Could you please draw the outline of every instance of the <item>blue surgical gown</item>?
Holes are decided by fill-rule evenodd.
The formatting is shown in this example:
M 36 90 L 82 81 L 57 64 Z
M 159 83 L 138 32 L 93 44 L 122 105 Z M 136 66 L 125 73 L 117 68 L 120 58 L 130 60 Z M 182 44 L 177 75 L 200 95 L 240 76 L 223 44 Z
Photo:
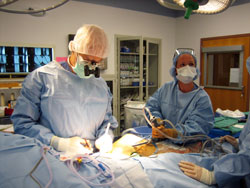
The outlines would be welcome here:
M 111 129 L 117 128 L 118 124 L 115 118 L 112 114 L 111 104 L 112 100 L 112 95 L 105 81 L 101 78 L 95 78 L 94 76 L 88 79 L 83 79 L 69 71 L 69 67 L 67 63 L 60 63 L 53 61 L 48 64 L 37 69 L 30 73 L 23 82 L 20 96 L 19 96 L 11 118 L 14 125 L 14 129 L 15 133 L 22 134 L 27 136 L 36 138 L 48 146 L 53 135 L 65 138 L 76 136 L 83 138 L 89 139 L 92 145 L 95 140 L 103 134 L 109 122 L 111 123 Z M 111 136 L 113 136 L 111 130 L 110 132 Z
M 152 95 L 147 102 L 146 107 L 149 109 L 153 116 L 158 117 L 164 120 L 169 120 L 175 125 L 177 130 L 181 132 L 184 135 L 188 136 L 192 135 L 203 134 L 207 135 L 213 127 L 214 120 L 214 116 L 211 102 L 209 97 L 207 93 L 201 88 L 196 85 L 194 90 L 190 92 L 184 93 L 180 90 L 178 85 L 178 81 L 174 81 L 170 82 L 167 82 Z M 165 125 L 170 128 L 170 125 Z
M 239 137 L 239 151 L 233 152 L 235 153 L 228 154 L 224 156 L 218 160 L 213 164 L 213 169 L 215 176 L 216 182 L 221 186 L 226 185 L 229 180 L 232 181 L 236 181 L 244 177 L 246 182 L 246 187 L 250 187 L 250 116 L 249 116 L 246 124 L 241 132 L 240 136 Z M 250 57 L 247 58 L 246 64 L 248 71 L 249 75 L 250 73 Z
M 234 153 L 228 154 L 219 159 L 213 164 L 213 168 L 215 176 L 216 182 L 219 186 L 225 186 L 230 179 L 230 182 L 236 181 L 244 177 L 246 177 L 246 181 L 249 187 L 250 185 L 250 119 L 248 116 L 248 120 L 246 124 L 241 132 L 239 139 L 239 151 Z

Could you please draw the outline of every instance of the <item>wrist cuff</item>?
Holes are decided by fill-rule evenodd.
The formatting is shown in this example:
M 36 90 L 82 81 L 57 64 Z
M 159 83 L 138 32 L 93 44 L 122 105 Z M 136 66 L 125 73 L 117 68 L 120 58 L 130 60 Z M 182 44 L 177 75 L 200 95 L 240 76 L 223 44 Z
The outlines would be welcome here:
M 202 171 L 200 181 L 208 185 L 216 184 L 215 180 L 214 173 L 213 171 L 210 171 L 204 168 L 202 168 Z
M 55 136 L 53 136 L 51 140 L 50 144 L 53 148 L 58 149 L 59 141 L 59 137 Z

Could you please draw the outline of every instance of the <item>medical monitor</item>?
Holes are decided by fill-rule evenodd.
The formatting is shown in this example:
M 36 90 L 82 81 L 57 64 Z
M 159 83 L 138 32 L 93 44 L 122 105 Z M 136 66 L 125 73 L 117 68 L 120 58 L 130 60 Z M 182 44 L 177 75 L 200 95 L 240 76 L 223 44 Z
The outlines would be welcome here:
M 53 60 L 53 48 L 48 46 L 34 46 L 6 45 L 1 45 L 0 43 L 0 78 L 7 78 L 11 75 L 13 77 L 20 77 L 25 76 L 37 68 L 49 63 L 49 62 Z

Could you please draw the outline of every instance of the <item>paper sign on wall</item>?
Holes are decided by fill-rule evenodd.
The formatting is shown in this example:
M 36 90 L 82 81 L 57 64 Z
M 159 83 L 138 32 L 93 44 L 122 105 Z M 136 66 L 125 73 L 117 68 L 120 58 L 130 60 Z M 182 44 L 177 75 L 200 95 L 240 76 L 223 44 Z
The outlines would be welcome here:
M 69 57 L 56 57 L 56 61 L 59 62 L 67 62 L 67 58 Z
M 239 68 L 230 68 L 230 83 L 239 83 Z

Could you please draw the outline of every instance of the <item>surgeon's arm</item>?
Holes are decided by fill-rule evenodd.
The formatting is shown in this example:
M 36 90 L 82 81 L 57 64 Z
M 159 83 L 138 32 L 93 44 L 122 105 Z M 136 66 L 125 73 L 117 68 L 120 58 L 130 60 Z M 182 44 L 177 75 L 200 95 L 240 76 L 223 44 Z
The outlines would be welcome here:
M 102 141 L 103 145 L 107 144 L 109 145 L 110 141 L 110 139 L 112 143 L 114 137 L 113 130 L 118 127 L 118 123 L 116 119 L 112 114 L 111 101 L 112 103 L 112 95 L 109 89 L 108 87 L 108 104 L 105 116 L 103 121 L 96 132 L 96 140 L 98 140 L 100 138 Z M 103 137 L 105 132 L 107 128 L 109 123 L 110 123 L 110 127 L 106 136 L 105 134 L 105 138 Z M 101 142 L 98 142 L 98 150 L 101 147 L 99 143 Z M 109 143 L 105 143 L 108 142 L 109 142 Z
M 17 103 L 14 109 L 14 111 L 11 117 L 12 123 L 13 121 L 15 133 L 20 134 L 39 139 L 42 142 L 47 145 L 49 145 L 51 139 L 54 135 L 49 128 L 48 128 L 43 125 L 39 124 L 39 119 L 41 114 L 40 107 L 41 89 L 42 91 L 43 87 L 42 81 L 36 71 L 33 71 L 35 72 L 29 74 L 24 81 L 22 85 L 22 87 L 20 95 L 17 100 Z

